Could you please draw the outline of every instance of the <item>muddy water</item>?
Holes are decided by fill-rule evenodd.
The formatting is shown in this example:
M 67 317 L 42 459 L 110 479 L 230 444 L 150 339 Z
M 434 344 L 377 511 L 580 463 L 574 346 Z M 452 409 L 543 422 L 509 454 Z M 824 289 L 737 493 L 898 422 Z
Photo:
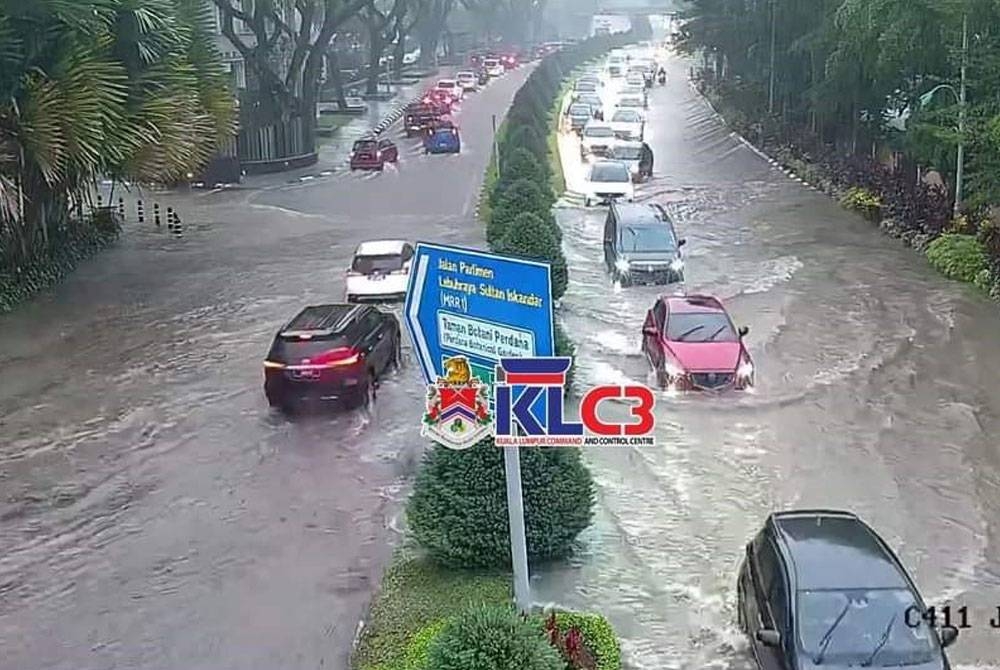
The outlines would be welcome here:
M 726 303 L 737 325 L 749 325 L 748 343 L 757 366 L 757 392 L 738 397 L 660 396 L 656 448 L 593 449 L 587 453 L 600 489 L 597 521 L 586 538 L 586 551 L 571 568 L 543 570 L 536 581 L 538 599 L 606 611 L 622 634 L 629 668 L 744 668 L 752 662 L 735 624 L 735 573 L 745 546 L 770 511 L 792 507 L 845 507 L 863 516 L 897 548 L 930 602 L 964 604 L 977 614 L 949 655 L 961 667 L 997 667 L 1000 631 L 988 627 L 1000 601 L 1000 452 L 1000 310 L 967 288 L 941 279 L 919 256 L 838 207 L 832 200 L 785 176 L 733 138 L 686 84 L 687 64 L 672 59 L 669 84 L 653 89 L 647 136 L 656 156 L 656 179 L 640 188 L 636 199 L 664 204 L 687 243 L 686 291 L 717 294 Z M 614 288 L 603 271 L 601 236 L 606 209 L 565 207 L 558 212 L 572 279 L 563 310 L 565 324 L 577 341 L 581 384 L 630 380 L 652 383 L 640 348 L 642 320 L 662 288 Z

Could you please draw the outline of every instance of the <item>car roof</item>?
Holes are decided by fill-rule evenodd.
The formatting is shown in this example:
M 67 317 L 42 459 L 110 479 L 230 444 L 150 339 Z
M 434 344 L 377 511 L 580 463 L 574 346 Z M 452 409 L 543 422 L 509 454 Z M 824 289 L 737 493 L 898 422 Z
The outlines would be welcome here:
M 661 219 L 658 211 L 653 207 L 648 204 L 636 203 L 614 202 L 612 206 L 618 216 L 619 220 L 622 224 L 630 227 L 650 225 L 661 226 L 668 225 L 668 222 Z
M 305 307 L 290 321 L 281 329 L 280 335 L 287 336 L 293 336 L 301 334 L 334 333 L 339 332 L 351 322 L 356 315 L 363 311 L 363 306 L 348 304 L 324 304 Z
M 713 296 L 693 294 L 695 295 L 678 296 L 672 295 L 663 298 L 668 308 L 671 313 L 727 313 L 721 302 Z
M 373 240 L 363 242 L 358 246 L 355 255 L 387 255 L 398 254 L 402 252 L 404 245 L 409 244 L 406 240 Z
M 911 584 L 896 559 L 882 540 L 866 523 L 852 513 L 833 510 L 802 510 L 772 514 L 768 519 L 783 550 L 797 590 L 882 589 L 894 588 L 911 589 Z
M 453 79 L 446 78 L 438 81 L 437 85 L 439 86 L 443 84 L 455 84 L 455 80 Z

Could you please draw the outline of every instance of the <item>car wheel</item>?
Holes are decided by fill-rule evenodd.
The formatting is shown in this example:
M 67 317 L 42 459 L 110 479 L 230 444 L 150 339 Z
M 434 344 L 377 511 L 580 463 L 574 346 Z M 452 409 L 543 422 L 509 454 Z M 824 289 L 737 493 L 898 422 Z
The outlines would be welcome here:
M 737 588 L 737 602 L 736 606 L 737 610 L 737 625 L 739 630 L 745 634 L 749 634 L 747 623 L 745 619 L 743 597 L 741 589 Z

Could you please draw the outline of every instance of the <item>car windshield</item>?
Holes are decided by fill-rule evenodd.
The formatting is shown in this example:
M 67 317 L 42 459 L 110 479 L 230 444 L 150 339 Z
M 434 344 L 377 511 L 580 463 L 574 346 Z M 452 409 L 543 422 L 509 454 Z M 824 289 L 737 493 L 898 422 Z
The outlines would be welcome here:
M 455 87 L 455 82 L 449 81 L 443 81 L 438 83 L 437 87 L 443 89 L 449 89 Z
M 603 138 L 607 138 L 614 137 L 614 131 L 610 127 L 604 126 L 591 126 L 584 130 L 584 137 Z
M 857 666 L 871 662 L 872 667 L 892 667 L 928 663 L 935 658 L 936 645 L 929 627 L 922 621 L 906 621 L 905 612 L 916 603 L 911 593 L 904 589 L 875 589 L 871 590 L 800 590 L 797 596 L 799 646 L 805 654 L 813 659 L 819 658 L 822 665 Z
M 499 63 L 500 62 L 494 59 L 488 59 L 484 61 L 484 63 L 487 67 L 494 67 L 498 65 Z
M 677 248 L 677 244 L 670 228 L 664 225 L 647 225 L 643 226 L 624 226 L 620 233 L 620 244 L 623 252 L 674 252 Z
M 372 152 L 377 150 L 377 143 L 373 140 L 362 140 L 354 143 L 353 147 L 353 151 L 358 152 Z
M 612 122 L 617 122 L 636 123 L 641 121 L 641 118 L 637 112 L 630 110 L 622 110 L 615 113 L 612 118 Z
M 626 166 L 620 163 L 598 163 L 592 168 L 590 180 L 593 182 L 600 182 L 604 183 L 615 182 L 630 182 L 631 178 L 630 174 Z
M 618 146 L 613 149 L 613 154 L 615 158 L 626 160 L 638 160 L 641 155 L 641 146 Z
M 578 98 L 581 103 L 592 105 L 597 105 L 601 103 L 600 98 L 594 95 L 582 95 Z
M 314 358 L 326 352 L 349 345 L 348 341 L 344 337 L 335 336 L 326 338 L 302 339 L 295 337 L 279 337 L 275 343 L 268 357 L 269 359 L 290 364 L 299 363 L 304 359 Z
M 586 104 L 575 104 L 570 107 L 569 110 L 570 115 L 579 116 L 589 116 L 591 112 L 590 106 Z
M 577 82 L 575 86 L 576 90 L 581 91 L 596 91 L 596 85 L 592 82 L 583 81 L 585 82 Z
M 401 254 L 378 254 L 376 255 L 359 255 L 355 256 L 352 264 L 352 271 L 363 274 L 386 273 L 400 270 L 404 266 Z
M 637 98 L 623 98 L 619 104 L 622 107 L 639 107 L 643 106 L 642 101 Z
M 699 343 L 712 342 L 736 342 L 739 338 L 730 321 L 726 315 L 718 312 L 681 312 L 669 314 L 667 328 L 667 339 L 671 341 Z

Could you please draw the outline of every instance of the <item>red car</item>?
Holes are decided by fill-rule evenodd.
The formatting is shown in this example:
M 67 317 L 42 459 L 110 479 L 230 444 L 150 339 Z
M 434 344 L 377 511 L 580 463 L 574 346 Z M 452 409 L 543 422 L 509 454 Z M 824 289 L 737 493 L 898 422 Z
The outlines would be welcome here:
M 356 141 L 353 146 L 350 161 L 350 170 L 365 169 L 383 170 L 386 163 L 396 163 L 398 159 L 398 150 L 395 144 L 389 139 L 379 139 L 369 138 Z
M 657 377 L 657 383 L 662 387 L 674 390 L 724 391 L 729 389 L 748 390 L 754 386 L 755 376 L 753 362 L 744 342 L 749 327 L 736 328 L 721 302 L 715 297 L 704 295 L 662 296 L 648 312 L 643 327 L 643 340 L 642 349 Z

